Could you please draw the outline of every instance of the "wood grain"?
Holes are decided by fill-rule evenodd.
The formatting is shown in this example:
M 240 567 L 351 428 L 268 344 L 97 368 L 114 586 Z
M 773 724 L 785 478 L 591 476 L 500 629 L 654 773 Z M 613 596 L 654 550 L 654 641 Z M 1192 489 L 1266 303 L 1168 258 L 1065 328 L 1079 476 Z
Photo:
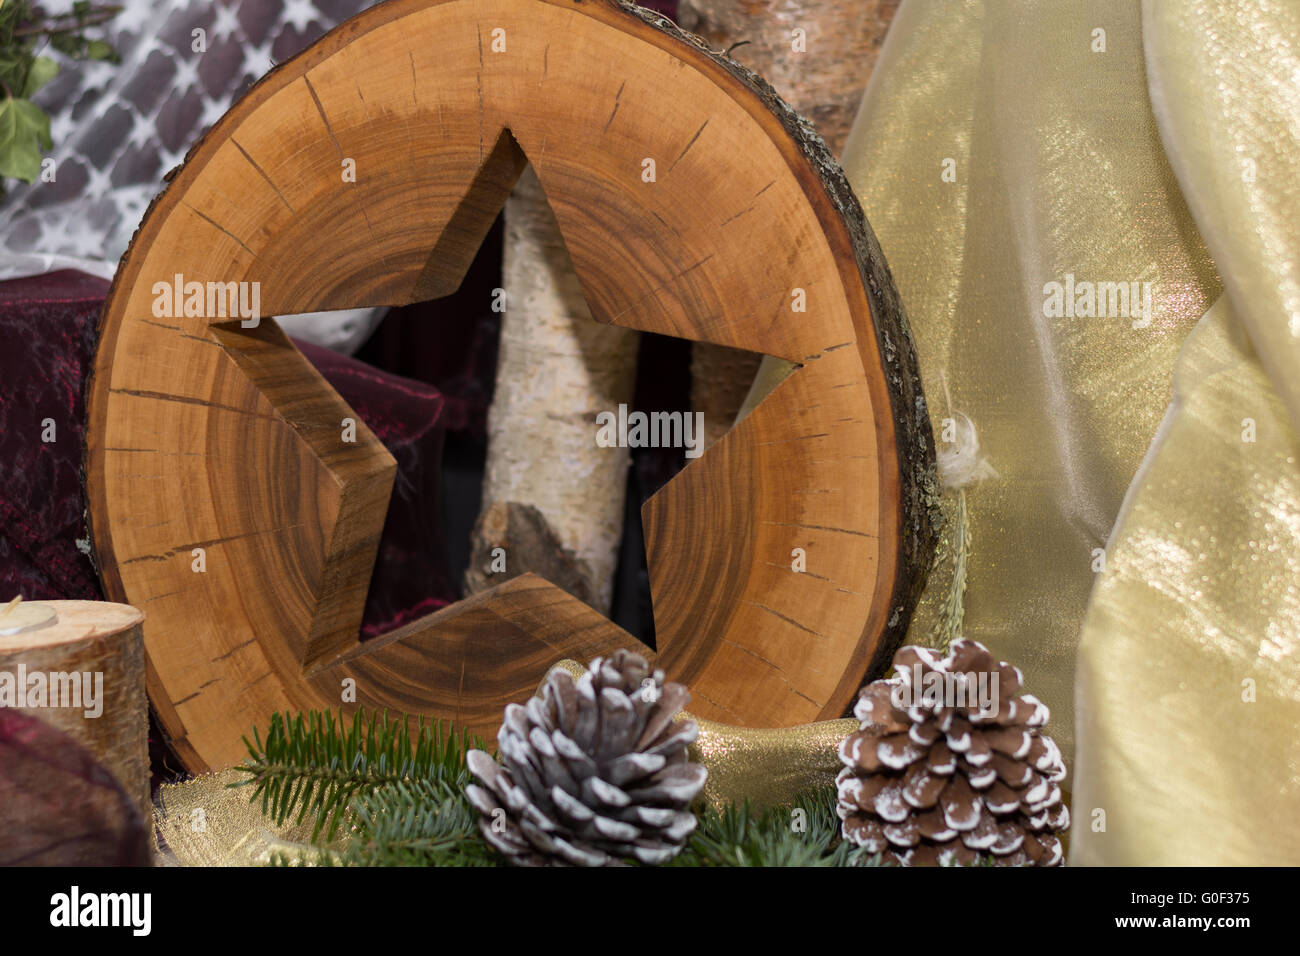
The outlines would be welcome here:
M 484 735 L 494 734 L 504 702 L 531 693 L 550 664 L 626 646 L 629 636 L 543 581 L 524 577 L 372 642 L 357 641 L 361 609 L 393 475 L 393 460 L 358 420 L 353 443 L 342 439 L 348 409 L 269 320 L 249 331 L 227 317 L 154 315 L 154 284 L 173 280 L 259 282 L 264 315 L 415 302 L 453 289 L 526 158 L 537 172 L 597 321 L 771 354 L 803 365 L 761 407 L 660 492 L 644 509 L 659 648 L 672 678 L 692 682 L 699 715 L 744 724 L 794 724 L 842 713 L 869 663 L 886 661 L 904 630 L 932 551 L 933 445 L 904 316 L 879 250 L 843 176 L 818 139 L 760 80 L 647 11 L 602 0 L 391 0 L 352 19 L 257 84 L 197 145 L 149 211 L 120 267 L 104 311 L 89 403 L 87 474 L 95 546 L 107 593 L 145 608 L 150 694 L 165 730 L 190 770 L 224 766 L 242 757 L 241 735 L 279 709 L 337 706 L 345 680 L 356 680 L 358 701 L 451 718 Z M 790 570 L 795 547 L 807 550 L 807 574 Z M 203 548 L 205 571 L 193 571 L 194 549 Z M 354 161 L 355 183 L 339 174 Z M 807 311 L 792 310 L 799 289 Z

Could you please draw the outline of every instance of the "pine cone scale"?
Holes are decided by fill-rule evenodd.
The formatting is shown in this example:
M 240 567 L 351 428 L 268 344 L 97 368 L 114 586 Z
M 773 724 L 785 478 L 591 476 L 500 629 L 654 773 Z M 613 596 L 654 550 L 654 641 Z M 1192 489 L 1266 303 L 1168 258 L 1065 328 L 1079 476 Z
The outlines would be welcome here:
M 561 669 L 550 673 L 539 695 L 524 705 L 509 705 L 497 740 L 501 763 L 480 751 L 471 751 L 468 767 L 477 782 L 466 789 L 472 804 L 482 815 L 479 827 L 494 847 L 518 865 L 622 865 L 628 860 L 657 864 L 676 855 L 697 824 L 690 807 L 708 775 L 703 767 L 690 761 L 687 749 L 699 733 L 693 721 L 675 719 L 690 697 L 680 685 L 670 684 L 639 655 L 621 651 L 593 662 L 587 674 L 577 681 Z
M 1069 827 L 1069 815 L 1058 784 L 1065 772 L 1059 749 L 1042 731 L 1050 714 L 1034 696 L 1022 693 L 1023 674 L 1009 664 L 1000 662 L 975 641 L 957 640 L 947 657 L 927 648 L 906 647 L 894 657 L 895 677 L 864 686 L 854 710 L 861 728 L 841 741 L 837 808 L 844 838 L 904 865 L 969 864 L 984 856 L 1001 865 L 1058 865 L 1063 857 L 1058 833 Z

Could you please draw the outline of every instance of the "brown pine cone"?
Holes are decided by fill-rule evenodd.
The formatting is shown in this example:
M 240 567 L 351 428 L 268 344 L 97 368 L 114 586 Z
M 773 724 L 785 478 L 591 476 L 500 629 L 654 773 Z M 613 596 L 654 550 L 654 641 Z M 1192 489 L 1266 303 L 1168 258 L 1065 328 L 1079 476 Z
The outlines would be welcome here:
M 1020 693 L 1023 674 L 972 640 L 958 639 L 948 657 L 922 647 L 903 647 L 894 658 L 895 677 L 872 682 L 861 690 L 854 712 L 862 727 L 840 743 L 840 757 L 845 766 L 837 776 L 838 808 L 844 838 L 903 865 L 971 864 L 983 857 L 998 865 L 1060 865 L 1063 853 L 1057 834 L 1069 828 L 1069 815 L 1058 784 L 1066 774 L 1059 748 L 1042 731 L 1050 712 L 1034 696 Z M 988 711 L 981 710 L 981 700 L 991 703 Z
M 541 693 L 523 705 L 509 704 L 497 740 L 504 767 L 480 750 L 467 754 L 467 767 L 482 786 L 469 785 L 465 793 L 482 815 L 480 830 L 488 841 L 517 865 L 619 865 L 630 858 L 645 863 L 663 863 L 677 854 L 697 824 L 690 806 L 708 776 L 704 766 L 689 761 L 688 748 L 698 735 L 698 726 L 691 720 L 673 721 L 690 698 L 682 684 L 664 683 L 664 675 L 635 653 L 621 650 L 592 662 L 589 671 L 576 681 L 569 673 L 558 669 L 549 675 Z

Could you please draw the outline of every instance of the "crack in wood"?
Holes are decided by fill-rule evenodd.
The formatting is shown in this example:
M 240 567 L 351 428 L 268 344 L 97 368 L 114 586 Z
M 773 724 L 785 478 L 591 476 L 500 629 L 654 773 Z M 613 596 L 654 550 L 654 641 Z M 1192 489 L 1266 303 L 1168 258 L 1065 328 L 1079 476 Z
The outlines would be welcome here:
M 478 49 L 478 62 L 479 68 L 476 74 L 478 109 L 478 120 L 479 134 L 478 139 L 480 164 L 484 154 L 483 116 L 484 108 L 484 99 L 482 75 L 484 66 L 482 37 L 481 32 L 481 25 L 476 25 L 476 29 Z
M 168 324 L 159 322 L 155 320 L 143 317 L 140 317 L 140 321 L 146 324 L 173 331 L 182 331 L 182 326 Z
M 604 126 L 602 131 L 608 131 L 620 107 L 621 96 L 626 85 L 626 80 L 623 80 L 620 84 L 619 88 L 616 94 L 614 105 Z
M 701 690 L 694 686 L 690 688 L 690 693 L 700 698 L 719 710 L 734 717 L 739 718 L 739 715 L 731 709 L 712 699 Z
M 758 602 L 753 601 L 746 599 L 745 603 L 752 605 L 805 632 L 820 638 L 824 636 L 818 632 L 806 626 L 794 619 Z
M 682 270 L 654 288 L 636 301 L 612 316 L 609 321 L 616 324 L 618 319 L 637 309 L 646 302 L 655 297 L 675 282 L 702 266 L 712 259 L 716 253 L 710 253 L 702 259 Z
M 805 575 L 814 579 L 834 584 L 834 580 L 828 577 L 820 575 L 810 571 L 796 571 L 787 565 L 769 561 L 763 561 L 766 565 L 789 573 Z
M 251 638 L 236 645 L 226 652 L 218 656 L 211 659 L 211 662 L 216 663 L 228 659 L 240 650 L 257 643 L 256 638 Z
M 261 166 L 233 136 L 229 140 L 273 190 L 288 210 L 296 217 L 296 211 L 276 184 Z
M 846 534 L 876 539 L 877 535 L 857 530 L 818 525 L 798 523 L 791 523 L 771 521 L 766 521 L 762 523 L 776 526 L 785 527 L 793 527 L 824 531 Z
M 804 435 L 758 442 L 753 442 L 757 446 L 772 445 L 788 443 L 826 437 L 830 437 L 830 433 L 816 433 L 814 434 Z
M 200 218 L 208 223 L 233 240 L 256 259 L 258 254 L 249 247 L 235 234 L 202 211 L 182 199 L 182 204 Z
M 785 684 L 788 690 L 817 707 L 821 709 L 823 704 L 799 690 L 785 674 L 782 668 L 778 665 L 752 649 L 729 639 L 724 638 L 723 643 L 729 644 L 754 657 L 775 671 Z
M 708 125 L 710 121 L 706 119 L 683 149 L 669 167 L 667 171 L 669 174 L 697 141 L 704 130 Z
M 251 411 L 238 407 L 196 398 L 155 391 L 119 388 L 109 388 L 110 393 L 125 395 L 131 397 L 193 405 L 217 411 L 227 411 L 251 417 L 279 422 L 284 421 L 280 416 Z
M 327 133 L 337 152 L 341 162 L 349 159 L 345 155 L 340 143 L 324 110 L 323 105 L 308 74 L 304 72 L 302 76 Z M 355 205 L 365 223 L 372 243 L 379 257 L 390 274 L 398 274 L 399 270 L 394 270 L 382 248 L 375 236 L 373 226 L 364 204 L 354 197 Z M 480 129 L 480 154 L 482 146 Z M 481 40 L 480 42 L 480 60 L 481 58 Z
M 184 544 L 173 548 L 168 551 L 158 555 L 142 555 L 120 560 L 118 564 L 123 565 L 147 561 L 166 561 L 176 556 L 198 548 L 204 548 L 268 534 L 279 534 L 301 528 L 304 524 L 300 523 L 291 526 L 248 532 L 236 535 Z

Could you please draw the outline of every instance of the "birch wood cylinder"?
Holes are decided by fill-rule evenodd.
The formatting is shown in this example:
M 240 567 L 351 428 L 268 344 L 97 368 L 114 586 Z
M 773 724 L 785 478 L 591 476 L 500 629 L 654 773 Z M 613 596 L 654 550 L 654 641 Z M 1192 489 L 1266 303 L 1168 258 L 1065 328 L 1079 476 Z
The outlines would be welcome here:
M 729 49 L 731 57 L 763 76 L 789 105 L 811 121 L 835 156 L 842 149 L 875 62 L 900 0 L 680 0 L 677 20 L 683 28 L 701 36 L 716 49 Z
M 613 578 L 622 529 L 629 451 L 625 448 L 601 448 L 595 443 L 597 413 L 632 401 L 639 332 L 595 322 L 542 187 L 530 166 L 523 174 L 506 204 L 503 279 L 507 305 L 502 324 L 495 392 L 489 415 L 489 443 L 483 493 L 483 515 L 502 502 L 527 505 L 537 508 L 562 546 L 586 576 L 595 609 L 608 613 L 612 600 Z M 490 529 L 496 522 L 479 522 L 472 549 L 477 559 L 498 544 L 506 547 L 509 575 L 529 570 L 548 577 L 549 567 L 525 565 L 529 553 L 493 538 Z M 500 583 L 501 576 L 482 576 L 476 566 L 466 578 L 471 592 Z
M 713 48 L 729 50 L 732 57 L 766 78 L 792 107 L 812 121 L 834 155 L 838 155 L 846 139 L 863 92 L 899 0 L 680 0 L 677 20 L 685 28 L 703 37 Z M 691 360 L 691 408 L 704 414 L 706 448 L 714 442 L 788 374 L 794 365 L 771 359 L 764 364 L 765 374 L 752 401 L 746 401 L 763 357 L 707 343 L 694 343 Z
M 82 744 L 116 777 L 147 821 L 151 814 L 145 662 L 141 611 L 126 604 L 66 600 L 21 603 L 9 614 L 0 613 L 0 703 L 44 720 Z M 12 633 L 17 615 L 48 610 L 55 612 L 48 624 Z

